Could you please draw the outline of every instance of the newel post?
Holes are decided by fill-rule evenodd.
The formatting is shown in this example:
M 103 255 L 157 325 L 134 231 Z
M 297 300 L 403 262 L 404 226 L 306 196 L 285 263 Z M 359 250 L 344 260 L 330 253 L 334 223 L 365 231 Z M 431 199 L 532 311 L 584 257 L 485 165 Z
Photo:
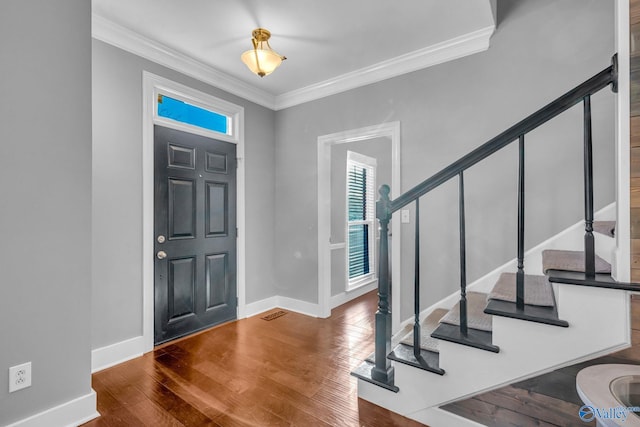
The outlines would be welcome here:
M 391 206 L 391 202 L 389 197 L 390 189 L 388 185 L 382 185 L 379 190 L 380 197 L 376 204 L 376 216 L 379 221 L 380 227 L 380 238 L 378 272 L 378 309 L 375 315 L 375 365 L 371 371 L 371 377 L 375 380 L 392 386 L 394 382 L 394 369 L 387 357 L 391 350 L 391 314 L 389 308 L 389 294 L 390 286 L 389 263 L 388 229 L 388 225 L 392 215 Z

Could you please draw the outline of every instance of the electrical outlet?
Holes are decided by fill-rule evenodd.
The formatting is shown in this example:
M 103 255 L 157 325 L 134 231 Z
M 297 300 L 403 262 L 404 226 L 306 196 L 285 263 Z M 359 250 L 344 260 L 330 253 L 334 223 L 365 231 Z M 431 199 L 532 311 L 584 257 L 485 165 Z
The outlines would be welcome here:
M 23 364 L 15 366 L 9 368 L 9 391 L 10 393 L 21 389 L 26 388 L 31 386 L 31 361 Z

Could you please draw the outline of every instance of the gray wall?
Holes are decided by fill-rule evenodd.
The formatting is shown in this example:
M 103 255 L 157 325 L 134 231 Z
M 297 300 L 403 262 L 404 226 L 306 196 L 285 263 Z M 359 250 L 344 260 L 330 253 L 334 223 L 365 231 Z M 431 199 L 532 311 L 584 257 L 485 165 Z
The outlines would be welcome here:
M 365 141 L 353 142 L 332 145 L 331 150 L 331 243 L 345 243 L 346 221 L 346 175 L 347 151 L 353 151 L 376 159 L 376 183 L 391 183 L 392 170 L 391 157 L 391 140 L 387 138 L 376 138 Z M 331 296 L 345 292 L 346 286 L 346 249 L 336 249 L 331 251 L 332 262 L 331 267 Z
M 90 2 L 82 0 L 62 0 L 54 2 L 47 0 L 4 0 L 0 6 L 0 158 L 0 272 L 0 426 L 12 423 L 90 393 L 91 169 L 91 63 Z M 32 387 L 8 394 L 8 367 L 32 361 Z
M 93 255 L 92 344 L 94 349 L 142 335 L 142 71 L 145 70 L 244 107 L 245 111 L 246 221 L 246 301 L 250 303 L 275 295 L 273 260 L 275 159 L 274 112 L 102 42 L 93 40 L 93 92 L 94 96 L 93 133 Z
M 488 51 L 281 111 L 276 117 L 276 232 L 280 239 L 276 242 L 278 293 L 311 302 L 317 302 L 317 206 L 316 139 L 320 135 L 396 120 L 401 122 L 402 191 L 405 191 L 607 66 L 614 51 L 614 2 L 599 0 L 505 0 L 499 3 L 500 25 L 493 37 Z M 527 136 L 527 248 L 532 246 L 579 220 L 582 213 L 581 140 L 581 107 L 575 107 L 562 117 L 556 119 Z M 469 282 L 515 257 L 517 153 L 512 146 L 466 173 L 467 195 L 467 261 Z M 423 305 L 432 303 L 455 291 L 458 285 L 457 184 L 454 180 L 426 197 L 421 205 L 423 242 L 429 241 L 423 251 Z M 614 96 L 607 89 L 592 98 L 596 161 L 596 208 L 613 201 Z M 403 286 L 412 282 L 412 224 L 403 225 Z M 405 291 L 402 303 L 402 317 L 409 316 L 413 296 Z

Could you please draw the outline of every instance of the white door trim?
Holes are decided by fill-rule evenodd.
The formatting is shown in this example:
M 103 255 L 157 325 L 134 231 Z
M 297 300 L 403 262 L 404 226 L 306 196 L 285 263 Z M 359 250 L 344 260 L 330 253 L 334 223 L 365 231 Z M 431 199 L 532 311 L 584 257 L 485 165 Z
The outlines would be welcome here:
M 331 244 L 330 240 L 331 228 L 330 214 L 331 210 L 331 191 L 330 187 L 331 169 L 331 149 L 333 145 L 351 142 L 372 140 L 376 138 L 385 137 L 390 138 L 392 147 L 392 171 L 391 194 L 395 197 L 400 196 L 400 121 L 386 123 L 325 135 L 318 137 L 318 305 L 319 317 L 329 317 L 331 313 Z M 400 302 L 401 266 L 400 259 L 401 237 L 400 220 L 398 214 L 392 218 L 392 268 L 393 282 L 397 285 L 392 287 L 392 323 L 394 328 L 400 326 Z
M 142 250 L 143 311 L 143 337 L 144 353 L 153 350 L 154 344 L 154 174 L 154 136 L 153 126 L 156 124 L 237 144 L 238 161 L 237 174 L 237 223 L 238 229 L 237 250 L 237 294 L 238 300 L 237 317 L 243 319 L 246 307 L 245 286 L 245 250 L 246 246 L 245 227 L 245 173 L 244 150 L 244 108 L 143 70 L 142 187 L 143 191 L 142 212 L 143 239 Z M 227 135 L 167 120 L 157 116 L 154 105 L 159 91 L 165 94 L 172 94 L 201 106 L 211 108 L 232 118 L 232 127 Z

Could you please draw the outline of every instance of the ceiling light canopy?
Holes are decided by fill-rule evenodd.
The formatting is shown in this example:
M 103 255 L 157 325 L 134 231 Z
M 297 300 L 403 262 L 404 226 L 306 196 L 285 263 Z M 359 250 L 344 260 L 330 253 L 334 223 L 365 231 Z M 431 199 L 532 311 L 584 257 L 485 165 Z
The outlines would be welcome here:
M 270 32 L 263 28 L 258 28 L 252 31 L 252 39 L 253 49 L 245 52 L 240 56 L 242 60 L 252 72 L 262 77 L 270 74 L 287 58 L 276 53 L 270 46 L 268 41 L 271 36 Z

